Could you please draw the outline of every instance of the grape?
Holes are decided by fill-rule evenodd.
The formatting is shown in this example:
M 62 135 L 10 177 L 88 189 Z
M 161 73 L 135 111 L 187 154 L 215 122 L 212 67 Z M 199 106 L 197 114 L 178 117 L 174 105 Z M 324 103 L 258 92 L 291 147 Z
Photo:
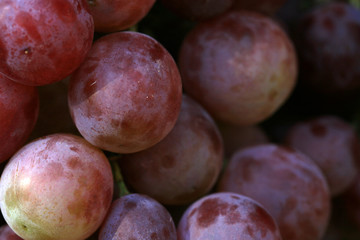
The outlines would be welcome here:
M 102 151 L 90 144 L 80 137 L 68 134 L 53 134 L 36 140 L 24 146 L 10 159 L 2 174 L 0 184 L 0 204 L 2 213 L 7 223 L 18 235 L 27 240 L 63 239 L 72 240 L 82 240 L 91 235 L 99 227 L 106 215 L 111 203 L 113 191 L 113 179 L 110 164 Z
M 231 7 L 234 0 L 209 0 L 205 1 L 201 0 L 161 0 L 162 4 L 179 16 L 183 18 L 191 20 L 198 21 L 211 18 L 219 15 L 227 11 Z
M 223 144 L 221 136 L 216 125 L 209 114 L 203 108 L 203 107 L 189 97 L 184 94 L 179 117 L 175 126 L 172 130 L 161 142 L 150 148 L 136 153 L 123 155 L 119 162 L 125 182 L 132 188 L 139 192 L 150 196 L 163 204 L 174 205 L 188 204 L 207 193 L 214 185 L 218 177 L 222 167 L 223 157 Z
M 270 142 L 266 134 L 259 125 L 243 126 L 236 126 L 229 124 L 222 123 L 218 123 L 219 129 L 221 133 L 224 142 L 225 156 L 229 158 L 237 151 L 244 148 L 251 146 L 263 144 Z
M 300 62 L 300 81 L 302 88 L 310 92 L 319 93 L 328 98 L 344 99 L 359 92 L 360 84 L 358 80 L 360 77 L 360 57 L 360 47 L 359 43 L 360 39 L 360 12 L 357 8 L 345 3 L 335 2 L 317 7 L 300 19 L 296 30 L 295 41 L 298 50 Z
M 58 82 L 38 87 L 39 97 L 40 102 L 39 115 L 37 121 L 29 139 L 35 139 L 47 135 L 57 133 L 69 133 L 77 135 L 80 135 L 77 130 L 75 125 L 71 118 L 67 102 L 68 77 Z
M 31 86 L 25 86 L 14 82 L 1 75 L 0 76 L 0 153 L 0 162 L 3 162 L 7 160 L 25 143 L 31 133 L 38 118 L 39 100 L 37 89 Z
M 329 188 L 323 174 L 316 164 L 307 156 L 293 149 L 279 146 L 274 144 L 265 144 L 246 148 L 235 153 L 230 160 L 219 182 L 218 191 L 230 192 L 234 192 L 245 195 L 261 203 L 270 213 L 278 223 L 283 239 L 300 240 L 320 240 L 324 234 L 329 220 L 330 212 L 330 195 Z
M 215 119 L 236 125 L 254 125 L 266 119 L 276 111 L 284 102 L 292 91 L 296 80 L 297 68 L 295 52 L 289 39 L 282 29 L 271 19 L 256 13 L 241 11 L 234 11 L 199 24 L 187 35 L 181 47 L 179 59 L 179 64 L 185 92 L 198 101 L 210 112 Z
M 262 205 L 252 199 L 245 196 L 233 193 L 213 193 L 202 198 L 192 204 L 186 211 L 182 217 L 178 226 L 178 240 L 197 240 L 220 239 L 243 240 L 281 240 L 279 229 L 274 219 Z
M 95 31 L 100 32 L 113 32 L 123 30 L 132 26 L 138 22 L 147 15 L 150 10 L 155 2 L 155 0 L 134 0 L 130 1 L 126 0 L 87 0 L 90 8 L 90 12 L 94 19 Z
M 310 157 L 316 162 L 323 172 L 329 185 L 332 196 L 338 195 L 345 191 L 353 181 L 357 172 L 356 165 L 360 160 L 360 143 L 354 128 L 349 124 L 337 116 L 321 116 L 302 122 L 298 122 L 289 129 L 285 140 L 286 144 L 301 151 Z
M 144 34 L 132 32 L 120 32 L 107 35 L 97 40 L 83 64 L 74 74 L 71 79 L 69 89 L 69 105 L 71 115 L 81 135 L 92 144 L 108 151 L 119 153 L 129 153 L 143 150 L 157 143 L 165 137 L 174 126 L 180 110 L 182 92 L 180 75 L 175 62 L 169 53 L 154 39 Z
M 176 229 L 174 223 L 170 214 L 163 206 L 153 199 L 145 195 L 137 194 L 129 194 L 131 195 L 126 195 L 114 201 L 104 222 L 100 230 L 99 236 L 99 240 L 106 240 L 110 239 L 114 240 L 127 239 L 141 239 L 172 240 L 176 240 Z
M 234 0 L 233 9 L 245 10 L 261 12 L 261 13 L 269 15 L 274 15 L 287 0 L 238 0 Z
M 4 225 L 0 227 L 0 239 L 3 240 L 21 240 L 23 239 L 18 236 L 18 234 L 17 236 L 14 232 L 8 225 Z
M 58 81 L 64 78 L 70 74 L 80 65 L 91 46 L 93 38 L 94 27 L 92 18 L 86 7 L 86 2 L 82 0 L 30 0 L 26 1 L 18 0 L 1 0 L 0 5 L 0 73 L 17 82 L 27 85 L 43 85 Z

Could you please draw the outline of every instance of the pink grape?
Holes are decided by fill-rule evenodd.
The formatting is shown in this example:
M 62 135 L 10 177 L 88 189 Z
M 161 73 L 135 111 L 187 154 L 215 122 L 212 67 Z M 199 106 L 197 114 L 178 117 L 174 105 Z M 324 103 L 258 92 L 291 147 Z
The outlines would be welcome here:
M 182 217 L 178 226 L 178 240 L 198 240 L 221 239 L 258 240 L 282 240 L 277 223 L 267 210 L 260 204 L 254 200 L 243 195 L 232 193 L 213 193 L 202 198 L 193 203 L 186 211 Z
M 173 205 L 189 204 L 207 193 L 214 185 L 220 173 L 223 162 L 223 142 L 219 131 L 215 123 L 209 114 L 205 111 L 203 107 L 189 97 L 184 94 L 180 114 L 176 124 L 170 133 L 160 142 L 154 146 L 145 150 L 136 153 L 123 155 L 119 162 L 125 182 L 137 192 L 145 194 L 164 204 Z
M 338 195 L 344 192 L 354 180 L 357 173 L 357 169 L 356 165 L 360 162 L 360 141 L 354 128 L 347 122 L 336 116 L 327 115 L 309 119 L 308 121 L 298 122 L 292 126 L 288 131 L 285 141 L 286 144 L 301 151 L 310 157 L 321 169 L 326 177 L 332 196 Z
M 136 239 L 177 240 L 175 225 L 170 214 L 165 207 L 153 199 L 145 195 L 137 194 L 130 194 L 119 198 L 113 202 L 106 218 L 103 223 L 99 233 L 99 240 L 107 240 Z
M 202 104 L 215 119 L 236 125 L 254 125 L 270 117 L 286 100 L 292 91 L 296 81 L 297 71 L 297 61 L 293 46 L 289 38 L 276 22 L 270 18 L 256 13 L 243 11 L 233 11 L 200 23 L 188 34 L 182 44 L 179 59 L 179 64 L 185 92 Z
M 94 27 L 92 18 L 84 0 L 29 0 L 25 1 L 21 0 L 1 0 L 0 5 L 0 73 L 17 82 L 27 85 L 43 85 L 58 81 L 69 75 L 80 65 L 91 46 L 93 38 Z
M 0 76 L 0 153 L 0 162 L 3 162 L 9 159 L 28 139 L 35 125 L 38 118 L 39 104 L 39 98 L 37 90 L 35 87 L 22 85 L 14 82 L 1 75 Z
M 201 0 L 161 0 L 162 4 L 179 16 L 186 19 L 198 21 L 211 18 L 219 15 L 227 11 L 231 7 L 234 0 L 209 0 L 205 1 Z
M 84 138 L 94 145 L 105 150 L 118 153 L 129 153 L 143 150 L 156 144 L 168 134 L 175 124 L 180 110 L 182 91 L 180 75 L 175 62 L 172 57 L 162 45 L 151 37 L 140 33 L 130 32 L 120 32 L 106 35 L 95 42 L 85 61 L 72 77 L 69 88 L 69 105 L 71 115 L 79 131 Z
M 226 168 L 223 175 L 219 181 L 218 191 L 227 192 L 233 192 L 245 195 L 257 201 L 265 207 L 275 219 L 279 226 L 283 239 L 300 240 L 320 240 L 324 234 L 329 221 L 330 211 L 330 195 L 329 188 L 324 175 L 316 164 L 309 157 L 302 153 L 293 149 L 273 144 L 266 144 L 246 148 L 239 151 L 234 154 Z
M 1 211 L 8 225 L 22 238 L 32 240 L 58 239 L 77 240 L 83 240 L 97 230 L 105 217 L 111 203 L 113 191 L 113 181 L 111 167 L 103 152 L 80 137 L 68 134 L 53 134 L 36 140 L 26 145 L 17 152 L 10 160 L 3 171 L 0 182 L 0 203 Z
M 90 12 L 94 19 L 95 31 L 100 32 L 113 32 L 123 30 L 128 28 L 134 25 L 147 15 L 150 10 L 154 4 L 156 0 L 132 0 L 130 1 L 126 0 L 87 0 L 90 8 Z

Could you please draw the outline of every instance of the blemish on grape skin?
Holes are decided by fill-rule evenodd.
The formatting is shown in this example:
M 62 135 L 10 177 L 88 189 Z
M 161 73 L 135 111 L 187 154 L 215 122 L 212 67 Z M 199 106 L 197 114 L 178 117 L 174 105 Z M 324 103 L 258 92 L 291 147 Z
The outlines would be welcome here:
M 163 157 L 161 161 L 163 167 L 166 168 L 173 168 L 175 166 L 176 162 L 174 157 L 169 155 L 167 155 Z
M 28 13 L 23 11 L 21 11 L 16 15 L 15 20 L 15 22 L 25 30 L 28 36 L 32 38 L 34 41 L 38 42 L 42 42 L 42 38 L 40 33 L 39 33 L 36 20 Z
M 320 123 L 316 122 L 315 121 L 312 125 L 311 123 L 311 129 L 310 129 L 313 134 L 318 137 L 323 137 L 327 134 L 327 130 L 325 126 Z

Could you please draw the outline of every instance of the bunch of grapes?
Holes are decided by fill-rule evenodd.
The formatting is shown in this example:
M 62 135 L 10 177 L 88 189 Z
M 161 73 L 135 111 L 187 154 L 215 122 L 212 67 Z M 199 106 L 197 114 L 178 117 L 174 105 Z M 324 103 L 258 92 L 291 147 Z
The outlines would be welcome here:
M 360 238 L 360 141 L 358 127 L 360 120 L 359 102 L 360 84 L 360 3 L 355 0 L 182 0 L 0 0 L 0 210 L 0 239 L 49 240 L 337 240 Z

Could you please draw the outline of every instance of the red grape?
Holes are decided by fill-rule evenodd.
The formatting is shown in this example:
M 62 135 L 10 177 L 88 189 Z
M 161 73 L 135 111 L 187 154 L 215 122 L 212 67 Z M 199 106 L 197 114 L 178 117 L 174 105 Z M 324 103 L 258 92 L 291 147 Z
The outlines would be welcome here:
M 0 5 L 0 73 L 17 82 L 27 85 L 43 85 L 58 81 L 64 78 L 70 74 L 80 65 L 91 46 L 94 32 L 93 20 L 87 8 L 85 0 L 29 0 L 25 1 L 19 0 L 1 0 Z
M 113 32 L 123 30 L 132 26 L 138 22 L 144 17 L 146 16 L 155 2 L 155 0 L 130 0 L 132 1 L 124 0 L 87 0 L 90 8 L 90 12 L 94 19 L 95 31 L 100 32 Z
M 99 240 L 110 240 L 133 239 L 176 240 L 176 229 L 171 216 L 164 206 L 148 196 L 139 194 L 129 194 L 131 195 L 126 195 L 114 201 L 102 226 L 99 233 Z
M 162 3 L 173 12 L 178 15 L 184 18 L 192 20 L 198 20 L 196 21 L 207 19 L 219 15 L 223 13 L 230 8 L 234 0 L 205 0 L 207 1 L 201 0 L 162 0 Z
M 360 10 L 346 3 L 336 2 L 322 5 L 314 9 L 299 20 L 297 30 L 296 28 L 295 42 L 298 49 L 300 68 L 300 82 L 305 89 L 311 92 L 320 93 L 329 98 L 347 98 L 353 94 L 359 93 L 360 88 L 360 84 L 359 80 L 360 76 L 360 43 Z
M 37 90 L 35 87 L 22 85 L 14 82 L 1 75 L 0 76 L 0 153 L 0 162 L 3 162 L 7 160 L 25 143 L 34 127 L 38 117 L 39 103 L 39 98 Z
M 354 180 L 357 173 L 356 165 L 360 162 L 360 143 L 354 128 L 349 124 L 337 116 L 323 116 L 297 123 L 289 129 L 285 140 L 286 144 L 301 151 L 310 157 L 320 167 L 327 179 L 331 193 L 334 196 L 344 192 Z
M 180 114 L 176 124 L 170 133 L 160 142 L 154 146 L 145 150 L 136 153 L 123 155 L 120 161 L 120 166 L 125 182 L 132 188 L 139 192 L 150 196 L 163 204 L 174 205 L 188 204 L 207 193 L 214 185 L 219 175 L 223 161 L 223 143 L 220 134 L 216 125 L 209 114 L 203 108 L 203 107 L 184 94 Z
M 81 135 L 91 143 L 105 150 L 120 153 L 128 153 L 143 150 L 157 143 L 165 137 L 174 126 L 180 110 L 182 92 L 180 75 L 175 62 L 167 50 L 151 37 L 140 33 L 130 32 L 120 32 L 107 35 L 97 40 L 83 64 L 72 76 L 69 89 L 69 104 L 72 117 Z
M 233 193 L 213 193 L 202 198 L 192 204 L 185 212 L 180 221 L 178 228 L 178 240 L 199 240 L 220 239 L 263 240 L 281 240 L 280 231 L 274 219 L 264 207 L 252 199 L 245 196 Z
M 10 160 L 3 171 L 0 182 L 0 204 L 2 213 L 9 226 L 20 236 L 25 239 L 53 239 L 82 240 L 91 235 L 99 227 L 106 215 L 111 203 L 113 191 L 113 179 L 110 165 L 103 152 L 80 137 L 68 134 L 54 134 L 36 140 L 26 145 L 17 152 Z
M 273 144 L 267 144 L 247 148 L 239 151 L 234 154 L 226 168 L 224 173 L 219 182 L 218 191 L 233 192 L 245 195 L 261 203 L 270 213 L 278 223 L 283 239 L 300 240 L 320 240 L 324 234 L 329 220 L 330 212 L 330 195 L 327 183 L 323 174 L 316 164 L 309 158 L 300 152 Z
M 8 225 L 4 225 L 0 227 L 0 239 L 3 240 L 22 240 L 22 238 L 21 238 L 17 235 L 15 233 Z
M 216 119 L 236 125 L 252 125 L 263 121 L 275 112 L 284 102 L 293 90 L 297 73 L 297 65 L 295 53 L 293 46 L 286 34 L 272 19 L 256 13 L 241 11 L 235 11 L 200 23 L 189 33 L 182 44 L 179 60 L 180 69 L 183 79 L 184 91 L 200 102 Z

